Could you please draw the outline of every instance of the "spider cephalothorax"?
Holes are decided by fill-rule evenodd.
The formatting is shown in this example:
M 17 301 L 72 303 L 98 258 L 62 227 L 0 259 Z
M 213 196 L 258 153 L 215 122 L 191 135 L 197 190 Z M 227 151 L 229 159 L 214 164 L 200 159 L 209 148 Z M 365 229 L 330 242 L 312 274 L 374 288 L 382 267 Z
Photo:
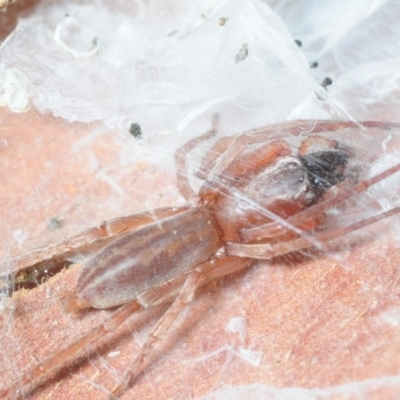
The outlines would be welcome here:
M 317 203 L 328 190 L 346 179 L 348 175 L 348 160 L 355 156 L 353 151 L 335 141 L 316 136 L 310 136 L 300 148 L 298 154 L 290 154 L 290 149 L 285 142 L 273 142 L 263 155 L 257 148 L 254 158 L 248 156 L 251 152 L 242 156 L 242 162 L 236 161 L 240 167 L 246 166 L 251 172 L 251 180 L 249 176 L 238 179 L 228 173 L 225 169 L 219 178 L 215 177 L 211 182 L 206 182 L 200 194 L 205 200 L 203 204 L 214 211 L 225 241 L 238 241 L 238 231 L 262 224 L 279 217 L 286 218 L 313 204 Z M 309 148 L 314 141 L 329 149 L 308 153 Z M 270 163 L 265 162 L 269 155 L 273 158 Z M 235 160 L 232 169 L 236 172 Z

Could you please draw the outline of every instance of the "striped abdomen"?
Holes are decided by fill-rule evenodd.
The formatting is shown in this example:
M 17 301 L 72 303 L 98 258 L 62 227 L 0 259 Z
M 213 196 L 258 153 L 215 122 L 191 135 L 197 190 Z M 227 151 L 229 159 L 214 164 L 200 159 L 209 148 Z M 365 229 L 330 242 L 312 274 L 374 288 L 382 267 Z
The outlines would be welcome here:
M 76 296 L 96 308 L 107 308 L 122 304 L 135 299 L 139 294 L 151 288 L 171 280 L 189 271 L 208 259 L 220 248 L 221 242 L 213 220 L 212 214 L 204 209 L 192 209 L 144 227 L 120 237 L 103 248 L 85 265 L 78 281 Z

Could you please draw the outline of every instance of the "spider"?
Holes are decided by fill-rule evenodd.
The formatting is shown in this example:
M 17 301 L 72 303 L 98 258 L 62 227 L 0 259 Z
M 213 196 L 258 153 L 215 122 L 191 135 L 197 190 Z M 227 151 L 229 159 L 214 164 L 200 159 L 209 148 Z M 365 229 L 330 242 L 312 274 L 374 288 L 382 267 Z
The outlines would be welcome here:
M 187 172 L 188 155 L 194 148 L 215 135 L 216 119 L 211 130 L 187 143 L 176 152 L 177 178 L 178 189 L 188 202 L 188 206 L 157 209 L 108 221 L 58 243 L 13 260 L 13 268 L 19 269 L 38 264 L 44 261 L 69 256 L 72 252 L 97 243 L 104 246 L 84 265 L 75 291 L 62 294 L 67 312 L 92 307 L 101 309 L 120 306 L 104 323 L 83 335 L 76 341 L 38 364 L 26 372 L 16 381 L 0 392 L 0 398 L 8 398 L 20 395 L 38 379 L 61 367 L 93 342 L 114 331 L 134 313 L 170 301 L 170 306 L 152 330 L 149 337 L 118 386 L 112 392 L 109 399 L 116 399 L 128 389 L 136 376 L 144 367 L 155 345 L 169 329 L 185 306 L 191 302 L 198 288 L 211 280 L 251 266 L 258 260 L 265 260 L 314 246 L 323 248 L 325 242 L 389 217 L 400 211 L 399 207 L 345 227 L 315 232 L 325 219 L 325 211 L 366 189 L 400 170 L 400 163 L 365 181 L 357 183 L 349 164 L 355 153 L 348 147 L 318 134 L 350 128 L 377 127 L 384 129 L 399 128 L 398 123 L 327 121 L 323 122 L 297 121 L 274 125 L 243 133 L 239 136 L 225 137 L 218 140 L 202 160 L 197 176 L 204 181 L 198 193 L 193 190 Z M 295 155 L 287 142 L 278 138 L 302 134 L 308 132 Z M 311 152 L 312 146 L 320 146 L 322 150 Z

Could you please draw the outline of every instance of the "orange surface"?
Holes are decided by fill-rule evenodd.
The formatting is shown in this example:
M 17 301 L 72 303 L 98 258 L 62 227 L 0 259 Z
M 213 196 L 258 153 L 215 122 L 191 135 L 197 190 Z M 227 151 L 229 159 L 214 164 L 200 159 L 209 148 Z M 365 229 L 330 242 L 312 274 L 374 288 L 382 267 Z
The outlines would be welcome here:
M 398 399 L 400 395 L 400 310 L 399 305 L 400 289 L 398 219 L 394 218 L 362 233 L 363 240 L 349 249 L 334 253 L 335 258 L 315 253 L 311 260 L 292 257 L 258 265 L 252 269 L 212 283 L 200 290 L 195 299 L 159 348 L 153 362 L 136 381 L 122 399 L 188 399 L 206 395 L 213 391 L 226 389 L 220 398 L 263 399 L 281 395 L 296 398 L 307 395 L 323 399 Z M 1 186 L 0 218 L 2 229 L 0 253 L 3 260 L 58 241 L 106 219 L 129 214 L 144 209 L 183 202 L 176 190 L 173 170 L 155 166 L 148 162 L 122 161 L 120 155 L 123 147 L 136 145 L 128 135 L 122 138 L 110 131 L 92 138 L 93 126 L 74 124 L 32 112 L 17 115 L 0 108 L 0 155 Z M 59 293 L 74 287 L 81 266 L 77 265 L 72 269 L 61 273 L 36 289 L 18 292 L 2 305 L 0 316 L 0 389 L 16 378 L 22 372 L 105 319 L 113 311 L 89 311 L 85 313 L 66 314 L 58 298 Z M 135 317 L 123 327 L 113 339 L 105 338 L 97 345 L 85 350 L 81 358 L 35 385 L 25 398 L 32 399 L 103 399 L 119 381 L 153 325 L 165 310 L 165 306 Z M 18 17 L 23 16 L 27 5 L 35 2 L 18 1 L 0 15 L 0 37 L 5 37 L 14 27 Z M 62 218 L 60 229 L 53 231 L 48 228 L 49 219 Z M 241 334 L 231 329 L 235 317 L 241 323 Z
M 311 261 L 297 257 L 279 260 L 271 264 L 259 264 L 250 271 L 217 281 L 204 287 L 159 348 L 152 364 L 122 398 L 127 399 L 186 399 L 202 396 L 228 385 L 233 385 L 239 398 L 254 397 L 257 393 L 265 399 L 265 390 L 283 394 L 283 388 L 298 388 L 293 398 L 307 388 L 313 393 L 329 399 L 365 398 L 372 399 L 397 399 L 400 395 L 400 370 L 399 299 L 400 294 L 399 247 L 395 229 L 395 218 L 363 232 L 362 242 L 345 251 L 335 253 L 335 258 L 314 254 Z M 91 132 L 92 127 L 66 122 L 32 112 L 17 115 L 0 108 L 2 189 L 1 214 L 3 233 L 1 247 L 3 259 L 59 240 L 105 219 L 128 214 L 144 208 L 172 204 L 179 199 L 174 184 L 173 172 L 145 163 L 120 166 L 118 156 L 122 146 L 132 139 L 127 135 L 126 142 L 111 132 L 91 140 L 77 151 L 74 145 Z M 66 315 L 58 298 L 60 292 L 73 288 L 80 266 L 63 272 L 34 290 L 17 292 L 1 314 L 0 361 L 1 388 L 29 367 L 66 344 L 104 319 L 112 311 L 93 311 Z M 105 338 L 100 345 L 86 350 L 80 359 L 34 387 L 28 399 L 102 399 L 118 383 L 153 325 L 166 307 L 162 307 L 133 318 L 112 340 Z M 122 194 L 99 177 L 99 170 L 106 170 L 123 188 Z M 55 232 L 47 228 L 49 218 L 65 215 L 64 224 Z M 227 328 L 237 316 L 244 323 L 242 335 Z M 27 235 L 20 250 L 16 244 L 16 232 Z

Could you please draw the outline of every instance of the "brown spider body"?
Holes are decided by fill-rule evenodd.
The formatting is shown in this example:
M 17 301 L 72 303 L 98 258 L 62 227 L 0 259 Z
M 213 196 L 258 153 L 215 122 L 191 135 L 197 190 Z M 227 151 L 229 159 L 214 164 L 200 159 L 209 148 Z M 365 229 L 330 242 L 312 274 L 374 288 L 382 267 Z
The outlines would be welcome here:
M 390 129 L 400 125 L 376 122 L 357 124 L 351 122 L 329 121 L 318 124 L 307 121 L 296 121 L 264 128 L 235 137 L 220 139 L 206 155 L 197 174 L 205 180 L 198 194 L 192 190 L 186 173 L 188 152 L 214 134 L 214 129 L 189 142 L 176 153 L 178 187 L 183 196 L 195 205 L 176 209 L 155 210 L 107 222 L 69 239 L 68 244 L 64 242 L 15 261 L 15 263 L 26 267 L 88 244 L 113 237 L 117 238 L 101 249 L 83 268 L 75 293 L 66 295 L 65 301 L 69 310 L 87 307 L 106 308 L 125 303 L 105 323 L 89 332 L 72 344 L 25 373 L 17 382 L 0 392 L 0 398 L 8 398 L 30 385 L 32 381 L 51 372 L 76 355 L 89 344 L 115 330 L 134 312 L 168 301 L 174 302 L 156 325 L 119 386 L 112 393 L 110 398 L 116 398 L 130 385 L 133 377 L 139 372 L 156 342 L 161 340 L 180 312 L 192 299 L 197 288 L 214 278 L 228 274 L 251 265 L 254 259 L 268 259 L 314 245 L 348 233 L 399 212 L 397 208 L 346 227 L 311 235 L 304 232 L 317 227 L 324 219 L 324 211 L 400 170 L 399 164 L 368 180 L 341 190 L 335 197 L 319 202 L 331 187 L 343 183 L 350 174 L 347 161 L 354 156 L 352 150 L 334 141 L 315 135 L 308 136 L 301 144 L 298 154 L 293 155 L 287 142 L 273 139 L 274 131 L 279 130 L 281 135 L 294 135 L 304 132 L 320 133 L 326 131 L 337 131 L 344 128 L 375 127 Z M 313 152 L 309 151 L 313 144 L 321 145 L 324 150 Z
M 137 299 L 140 294 L 189 272 L 196 266 L 207 261 L 217 253 L 227 241 L 240 241 L 240 230 L 272 221 L 271 214 L 281 217 L 289 217 L 318 200 L 329 188 L 345 179 L 344 173 L 348 158 L 342 149 L 334 151 L 325 151 L 299 157 L 288 155 L 289 151 L 287 144 L 280 142 L 268 145 L 267 149 L 263 148 L 258 157 L 251 153 L 251 159 L 245 156 L 234 162 L 229 171 L 223 171 L 218 181 L 206 182 L 200 192 L 197 207 L 154 223 L 122 236 L 101 249 L 83 268 L 78 283 L 75 294 L 65 297 L 70 309 L 85 307 L 110 308 Z M 323 168 L 327 155 L 337 160 Z M 238 170 L 240 165 L 246 166 L 241 174 Z M 310 170 L 311 159 L 314 165 Z

